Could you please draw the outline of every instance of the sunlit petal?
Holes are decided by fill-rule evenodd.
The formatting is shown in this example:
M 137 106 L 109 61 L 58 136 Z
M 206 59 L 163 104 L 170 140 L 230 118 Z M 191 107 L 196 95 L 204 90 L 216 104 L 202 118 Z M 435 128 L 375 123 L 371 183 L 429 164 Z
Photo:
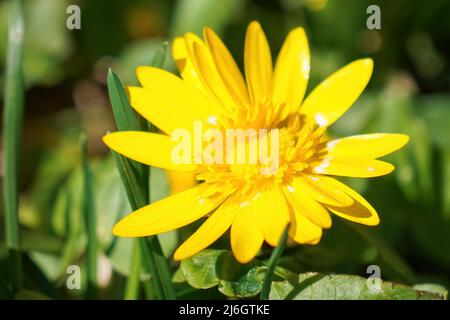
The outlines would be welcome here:
M 295 241 L 300 244 L 315 244 L 319 243 L 323 232 L 321 228 L 315 224 L 309 219 L 298 211 L 295 209 L 293 213 L 294 217 L 293 222 L 290 227 L 289 232 L 290 237 Z
M 251 205 L 255 213 L 255 222 L 257 225 L 267 243 L 273 246 L 277 246 L 284 230 L 289 221 L 289 209 L 284 195 L 278 186 L 262 191 L 252 198 Z
M 302 184 L 297 181 L 292 183 L 292 184 L 285 188 L 285 193 L 291 205 L 295 211 L 300 213 L 307 218 L 312 222 L 317 225 L 323 228 L 327 228 L 331 227 L 332 223 L 331 217 L 326 209 L 319 203 L 311 197 L 308 193 L 308 189 Z
M 258 228 L 255 222 L 255 213 L 253 206 L 248 202 L 239 203 L 239 211 L 235 218 L 231 228 L 230 237 L 233 254 L 240 263 L 247 263 L 255 257 L 259 251 L 264 241 L 264 237 Z
M 244 62 L 245 66 L 245 74 L 250 97 L 253 103 L 258 103 L 265 98 L 269 97 L 272 78 L 272 61 L 270 49 L 265 35 L 259 23 L 253 20 L 248 27 L 245 40 Z
M 333 74 L 317 86 L 308 96 L 300 108 L 300 113 L 313 121 L 318 125 L 322 127 L 331 125 L 349 109 L 361 94 L 368 83 L 372 74 L 373 66 L 373 61 L 370 59 L 362 59 L 353 62 L 342 68 Z
M 296 28 L 289 33 L 282 47 L 277 59 L 273 76 L 273 80 L 272 99 L 276 102 L 288 103 L 291 111 L 297 111 L 304 96 L 306 90 L 310 67 L 310 56 L 308 42 L 303 28 Z
M 250 104 L 250 100 L 245 82 L 241 72 L 235 61 L 227 48 L 216 34 L 209 28 L 205 28 L 204 32 L 204 36 L 216 66 L 225 85 L 235 101 L 245 106 Z
M 138 210 L 125 217 L 116 224 L 113 229 L 114 235 L 124 237 L 139 237 L 152 235 L 161 233 L 176 229 L 191 223 L 196 220 L 209 213 L 223 202 L 224 198 L 220 196 L 214 197 L 205 197 L 203 194 L 205 185 L 199 185 L 190 189 L 178 193 L 153 203 Z
M 360 159 L 352 160 L 348 160 L 334 159 L 330 157 L 320 162 L 312 164 L 314 173 L 319 174 L 323 174 L 341 176 L 365 178 L 376 177 L 385 175 L 391 173 L 395 168 L 392 164 L 378 160 L 358 160 Z
M 194 121 L 207 121 L 212 117 L 220 117 L 220 110 L 209 100 L 178 77 L 166 71 L 151 67 L 138 67 L 137 74 L 143 88 L 137 87 L 129 87 L 130 101 L 133 108 L 144 117 L 166 133 L 171 134 L 175 129 L 184 128 L 192 130 Z
M 374 134 L 369 134 L 353 136 L 335 140 L 329 141 L 326 146 L 327 151 L 329 156 L 335 158 L 352 159 L 350 160 L 360 159 L 377 158 L 391 153 L 401 148 L 409 141 L 409 137 L 407 135 L 399 134 L 383 134 L 378 133 Z
M 197 253 L 207 247 L 219 238 L 231 225 L 238 211 L 237 204 L 233 199 L 228 199 L 202 224 L 200 228 L 185 241 L 176 251 L 174 255 L 174 260 L 183 260 Z
M 174 163 L 172 156 L 172 150 L 177 143 L 171 140 L 171 138 L 165 135 L 153 133 L 133 131 L 122 131 L 105 135 L 103 138 L 104 143 L 111 149 L 131 159 L 152 166 L 167 169 L 182 171 L 193 171 L 196 167 L 195 165 L 188 163 Z

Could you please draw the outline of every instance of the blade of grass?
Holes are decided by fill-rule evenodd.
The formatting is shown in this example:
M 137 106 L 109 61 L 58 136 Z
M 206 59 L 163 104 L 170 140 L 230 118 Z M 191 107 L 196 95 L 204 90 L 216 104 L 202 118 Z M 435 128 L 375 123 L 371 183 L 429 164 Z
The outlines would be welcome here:
M 142 256 L 140 260 L 143 273 L 150 275 L 151 281 L 150 280 L 152 290 L 149 290 L 148 281 L 144 282 L 147 297 L 155 295 L 160 299 L 175 299 L 175 295 L 167 262 L 163 254 L 158 238 L 156 236 L 147 238 L 142 238 L 138 239 L 140 250 Z M 114 153 L 113 152 L 119 172 L 132 208 L 134 210 L 141 208 L 149 203 L 149 168 Z M 109 69 L 108 78 L 108 87 L 113 111 L 119 131 L 134 130 L 148 130 L 148 123 L 133 112 L 129 104 L 119 78 Z M 157 61 L 163 62 L 166 50 L 167 49 L 163 49 L 163 53 L 156 54 L 152 62 Z M 132 266 L 132 271 L 136 273 L 138 269 Z M 130 284 L 130 289 L 135 287 Z M 139 259 L 133 259 L 134 263 Z M 129 119 L 136 119 L 136 122 Z
M 141 187 L 148 178 L 148 169 L 145 169 L 143 165 L 125 158 L 114 152 L 113 153 L 123 184 L 129 186 L 125 188 L 131 206 L 134 210 L 139 207 L 138 204 L 147 203 L 148 199 L 146 195 L 148 194 L 148 189 Z M 128 99 L 123 89 L 122 83 L 116 74 L 109 68 L 107 80 L 109 95 L 117 127 L 121 131 L 131 130 L 133 128 L 139 128 L 141 122 L 129 104 Z M 124 298 L 130 300 L 138 298 L 139 292 L 141 256 L 140 244 L 138 240 L 135 240 L 133 246 L 134 247 L 130 269 L 130 274 L 127 280 L 126 288 Z M 154 290 L 145 285 L 147 296 L 151 295 Z
M 6 65 L 6 80 L 4 91 L 3 144 L 3 170 L 4 174 L 3 181 L 6 247 L 8 248 L 9 258 L 10 284 L 12 289 L 16 291 L 20 289 L 22 285 L 22 265 L 20 249 L 20 241 L 18 211 L 18 199 L 19 161 L 19 157 L 21 146 L 23 115 L 24 111 L 24 91 L 22 63 L 23 57 L 23 45 L 24 27 L 23 8 L 20 0 L 15 0 L 12 5 L 9 27 L 8 37 Z
M 158 282 L 158 290 L 163 292 L 163 296 L 167 299 L 176 299 L 175 291 L 172 284 L 171 275 L 167 266 L 167 262 L 163 254 L 162 249 L 157 236 L 153 236 L 151 237 L 139 239 L 141 246 L 142 262 L 144 265 L 146 270 L 150 270 L 150 274 L 153 275 L 158 273 L 160 275 L 153 280 Z M 156 51 L 150 64 L 151 65 L 163 69 L 168 46 L 168 42 L 164 42 L 164 44 Z M 149 182 L 151 167 L 144 166 L 143 174 L 145 183 L 146 183 L 145 188 L 147 192 L 148 200 L 147 202 L 151 202 L 150 193 L 150 184 Z M 152 132 L 155 128 L 145 119 L 138 114 L 139 129 L 142 131 L 148 131 Z M 166 266 L 165 268 L 161 268 L 158 266 Z
M 152 66 L 160 68 L 164 68 L 165 63 L 165 59 L 167 55 L 168 45 L 167 41 L 163 43 L 163 44 L 155 53 L 150 64 Z
M 287 242 L 289 224 L 285 229 L 281 237 L 277 246 L 273 251 L 268 262 L 268 267 L 262 287 L 260 297 L 261 300 L 268 300 L 272 281 L 273 275 L 275 271 L 278 261 L 284 250 Z
M 160 299 L 169 300 L 175 300 L 176 298 L 175 291 L 173 287 L 172 280 L 168 265 L 157 236 L 139 238 L 141 246 L 142 261 L 145 269 L 150 270 L 150 274 L 157 290 L 156 293 Z
M 122 182 L 125 188 L 128 200 L 132 209 L 136 211 L 140 204 L 148 202 L 142 189 L 140 188 L 136 173 L 137 167 L 128 159 L 115 152 L 112 152 Z M 130 274 L 127 280 L 125 296 L 124 298 L 132 301 L 132 297 L 137 297 L 138 293 L 139 287 L 134 284 L 135 279 L 140 279 L 140 272 L 141 274 L 140 265 L 142 264 L 141 253 L 140 249 L 135 252 L 138 257 L 134 257 L 134 250 L 130 267 Z M 154 291 L 153 284 L 149 284 L 149 280 L 144 282 L 144 287 L 147 297 L 151 297 Z M 140 248 L 141 244 L 137 238 L 134 242 L 133 247 Z M 141 270 L 150 274 L 150 270 Z M 131 290 L 136 290 L 132 294 Z
M 85 135 L 81 135 L 80 141 L 82 158 L 83 180 L 83 208 L 85 227 L 87 234 L 86 270 L 87 276 L 87 291 L 86 289 L 87 298 L 91 299 L 96 298 L 97 290 L 97 251 L 96 220 L 94 205 L 93 188 L 92 177 L 89 166 L 89 162 L 87 150 L 87 144 Z
M 133 247 L 132 258 L 129 277 L 128 277 L 125 290 L 124 298 L 127 300 L 137 300 L 139 297 L 140 277 L 140 273 L 139 271 L 141 262 L 140 245 L 138 241 L 133 241 Z
M 43 271 L 36 264 L 28 255 L 23 255 L 24 278 L 24 282 L 26 287 L 40 292 L 49 297 L 53 299 L 58 299 L 58 294 L 57 290 L 54 285 Z

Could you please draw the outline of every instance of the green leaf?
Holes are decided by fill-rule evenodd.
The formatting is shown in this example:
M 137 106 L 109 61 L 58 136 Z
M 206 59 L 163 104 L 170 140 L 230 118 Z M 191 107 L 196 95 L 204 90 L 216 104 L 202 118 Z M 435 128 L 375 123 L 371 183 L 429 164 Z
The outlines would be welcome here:
M 255 260 L 245 265 L 243 265 L 236 261 L 230 251 L 223 250 L 207 249 L 192 257 L 181 262 L 180 267 L 184 277 L 191 286 L 198 289 L 206 289 L 219 286 L 219 291 L 225 295 L 231 297 L 240 297 L 242 298 L 256 296 L 261 290 L 263 280 L 266 274 L 267 268 Z
M 129 300 L 135 300 L 139 298 L 138 293 L 139 295 L 139 286 L 140 278 L 139 267 L 141 263 L 140 259 L 141 259 L 139 243 L 138 241 L 133 241 L 132 257 L 130 274 L 127 280 L 124 297 L 124 299 Z
M 270 299 L 277 300 L 285 299 L 306 300 L 441 300 L 445 298 L 443 294 L 416 289 L 411 287 L 381 280 L 380 287 L 368 285 L 368 279 L 359 276 L 351 275 L 341 275 L 312 273 L 303 273 L 298 276 L 298 281 L 293 283 L 288 281 L 273 282 L 270 294 Z
M 86 137 L 83 135 L 80 140 L 82 158 L 83 180 L 83 208 L 85 227 L 87 234 L 87 247 L 86 260 L 87 282 L 87 292 L 88 298 L 95 298 L 97 289 L 97 268 L 98 242 L 96 232 L 96 219 L 94 203 L 92 175 L 89 166 L 89 161 L 87 151 Z
M 115 119 L 118 130 L 121 131 L 131 130 L 131 128 L 137 128 L 138 124 L 136 115 L 130 105 L 127 97 L 123 89 L 123 86 L 118 76 L 109 68 L 107 79 L 108 90 L 109 96 L 113 110 L 113 114 Z
M 448 290 L 444 287 L 440 285 L 436 284 L 424 283 L 426 284 L 419 284 L 412 287 L 417 290 L 430 292 L 435 293 L 441 295 L 445 301 L 448 297 Z
M 155 235 L 152 237 L 138 239 L 140 247 L 140 257 L 135 256 L 133 260 L 136 263 L 141 262 L 143 270 L 141 272 L 152 277 L 150 283 L 153 288 L 148 287 L 148 281 L 143 282 L 149 297 L 155 294 L 158 299 L 175 299 L 175 293 L 172 285 L 170 272 L 158 239 Z M 149 202 L 149 168 L 140 164 L 136 163 L 117 154 L 115 154 L 118 169 L 128 197 L 132 209 L 136 210 L 148 204 Z M 119 79 L 110 71 L 108 77 L 108 88 L 110 93 L 112 108 L 120 131 L 121 130 L 145 130 L 147 127 L 147 122 L 138 116 L 136 124 L 130 115 L 133 111 L 128 102 L 124 97 L 126 97 Z M 153 62 L 163 62 L 167 46 L 164 46 L 163 52 L 154 57 Z M 131 267 L 134 272 L 138 272 L 140 270 L 134 267 L 132 263 Z M 127 295 L 135 297 L 137 295 L 128 291 Z M 137 288 L 134 284 L 130 284 L 128 288 Z M 137 278 L 133 276 L 132 279 Z
M 6 81 L 4 95 L 3 138 L 3 183 L 4 211 L 6 230 L 5 234 L 6 238 L 6 245 L 9 250 L 10 262 L 10 279 L 12 288 L 16 290 L 20 288 L 22 284 L 22 265 L 20 253 L 20 243 L 18 211 L 18 194 L 19 166 L 20 168 L 19 156 L 21 148 L 22 127 L 24 108 L 24 89 L 22 69 L 24 24 L 22 4 L 20 0 L 15 0 L 12 7 L 9 27 L 6 72 Z
M 318 299 L 335 300 L 350 299 L 354 300 L 359 299 L 446 299 L 446 290 L 440 286 L 434 285 L 425 285 L 414 288 L 408 286 L 380 280 L 380 291 L 373 280 L 354 275 L 341 275 L 312 273 L 296 274 L 279 267 L 275 271 L 276 276 L 270 288 L 269 299 L 301 299 L 314 300 Z M 208 289 L 218 286 L 220 292 L 229 297 L 240 298 L 246 298 L 255 296 L 261 291 L 263 282 L 267 273 L 267 267 L 260 262 L 256 260 L 244 265 L 237 262 L 230 251 L 213 249 L 207 249 L 192 257 L 181 262 L 179 270 L 175 273 L 173 281 L 179 283 L 186 281 L 192 287 L 198 289 Z
M 167 41 L 162 44 L 162 45 L 154 54 L 151 62 L 150 65 L 156 67 L 160 68 L 164 68 L 166 56 L 167 56 L 168 45 Z
M 186 278 L 184 276 L 182 270 L 181 272 L 181 268 L 178 268 L 175 272 L 172 277 L 172 282 L 175 283 L 182 283 L 186 282 Z

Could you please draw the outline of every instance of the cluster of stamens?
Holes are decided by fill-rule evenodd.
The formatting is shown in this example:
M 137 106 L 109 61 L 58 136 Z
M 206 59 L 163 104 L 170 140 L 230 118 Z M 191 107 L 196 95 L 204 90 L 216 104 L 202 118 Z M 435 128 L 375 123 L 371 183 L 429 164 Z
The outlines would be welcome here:
M 265 100 L 254 108 L 244 108 L 235 112 L 233 117 L 224 117 L 215 126 L 222 131 L 229 129 L 240 129 L 244 130 L 253 129 L 257 132 L 261 129 L 265 129 L 268 133 L 268 137 L 263 137 L 269 142 L 267 148 L 269 158 L 264 161 L 257 161 L 256 163 L 249 161 L 248 150 L 251 149 L 249 139 L 245 140 L 246 154 L 246 161 L 242 163 L 230 163 L 201 165 L 197 179 L 207 184 L 219 193 L 231 193 L 236 190 L 243 194 L 247 194 L 275 183 L 282 184 L 289 183 L 290 179 L 302 172 L 310 169 L 310 163 L 321 158 L 324 144 L 324 130 L 318 127 L 297 113 L 289 112 L 287 104 L 274 104 L 269 101 Z M 274 158 L 272 146 L 273 140 L 271 136 L 275 134 L 273 130 L 277 130 L 277 159 Z M 262 136 L 256 136 L 257 146 L 261 145 Z M 224 152 L 230 152 L 224 146 Z M 276 159 L 276 166 L 273 165 Z

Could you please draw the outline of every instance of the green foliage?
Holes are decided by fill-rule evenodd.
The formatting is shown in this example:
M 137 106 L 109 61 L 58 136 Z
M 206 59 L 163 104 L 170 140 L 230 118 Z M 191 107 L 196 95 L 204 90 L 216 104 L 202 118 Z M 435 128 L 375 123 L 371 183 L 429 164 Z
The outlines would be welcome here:
M 24 107 L 24 91 L 22 63 L 23 51 L 24 22 L 22 4 L 20 0 L 15 0 L 12 7 L 8 32 L 8 41 L 6 78 L 6 82 L 4 92 L 5 100 L 3 122 L 3 186 L 4 208 L 6 231 L 6 246 L 9 251 L 9 267 L 10 285 L 13 290 L 18 290 L 22 285 L 22 266 L 20 248 L 19 219 L 19 184 L 20 150 L 22 134 L 22 127 Z
M 427 288 L 414 288 L 390 282 L 383 281 L 380 288 L 368 286 L 366 278 L 353 275 L 330 275 L 310 272 L 298 275 L 298 282 L 294 283 L 288 281 L 274 282 L 272 288 L 270 295 L 270 299 L 277 300 L 284 299 L 307 300 L 406 300 L 442 300 L 446 298 L 446 295 L 424 290 Z
M 229 297 L 240 297 L 242 298 L 255 296 L 261 291 L 262 283 L 266 273 L 267 268 L 258 262 L 254 261 L 244 265 L 237 262 L 234 258 L 231 252 L 224 250 L 219 250 L 207 249 L 192 257 L 181 262 L 180 267 L 183 277 L 192 287 L 199 289 L 206 289 L 218 286 L 220 292 Z
M 275 272 L 277 277 L 271 282 L 270 291 L 268 298 L 276 300 L 285 299 L 316 300 L 373 300 L 390 299 L 397 300 L 402 299 L 423 300 L 436 299 L 441 300 L 447 297 L 447 291 L 440 286 L 430 284 L 411 287 L 381 280 L 379 289 L 372 280 L 353 275 L 341 275 L 310 272 L 296 275 L 278 266 Z M 191 286 L 197 289 L 206 289 L 218 286 L 219 291 L 226 296 L 237 298 L 253 297 L 260 293 L 268 270 L 261 262 L 254 260 L 246 265 L 239 264 L 233 257 L 231 252 L 224 250 L 207 249 L 196 255 L 181 262 L 179 271 L 175 275 L 173 280 L 178 283 L 185 281 Z

